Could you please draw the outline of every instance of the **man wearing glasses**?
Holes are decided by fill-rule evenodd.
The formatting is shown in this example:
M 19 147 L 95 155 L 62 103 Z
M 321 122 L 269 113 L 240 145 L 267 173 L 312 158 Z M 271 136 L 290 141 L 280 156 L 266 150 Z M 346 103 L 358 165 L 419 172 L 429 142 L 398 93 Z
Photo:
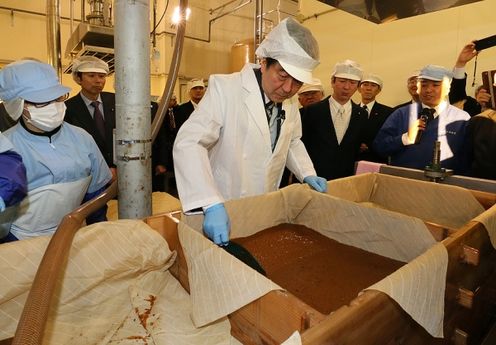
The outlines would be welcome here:
M 17 214 L 9 229 L 8 235 L 0 239 L 0 243 L 44 235 L 51 235 L 56 229 L 64 215 L 70 212 L 83 202 L 100 194 L 111 179 L 111 173 L 93 138 L 84 130 L 63 122 L 66 108 L 64 101 L 70 89 L 60 84 L 55 71 L 50 65 L 33 60 L 23 60 L 6 65 L 0 72 L 0 98 L 8 102 L 18 102 L 19 107 L 11 108 L 10 116 L 20 119 L 18 123 L 4 133 L 13 145 L 14 150 L 20 154 L 26 167 L 28 186 L 28 194 L 18 207 Z M 105 210 L 101 209 L 88 217 L 87 223 L 105 220 Z

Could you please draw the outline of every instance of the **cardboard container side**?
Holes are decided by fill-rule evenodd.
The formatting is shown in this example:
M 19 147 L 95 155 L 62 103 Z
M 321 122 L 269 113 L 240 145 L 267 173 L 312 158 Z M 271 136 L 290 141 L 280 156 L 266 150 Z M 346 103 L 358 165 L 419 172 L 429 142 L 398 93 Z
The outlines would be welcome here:
M 484 211 L 484 209 L 471 192 L 461 187 L 440 184 L 375 173 L 369 173 L 351 177 L 329 181 L 328 186 L 328 193 L 348 200 L 359 202 L 368 202 L 389 210 L 397 212 L 451 228 L 458 228 Z M 348 196 L 348 190 L 353 191 Z

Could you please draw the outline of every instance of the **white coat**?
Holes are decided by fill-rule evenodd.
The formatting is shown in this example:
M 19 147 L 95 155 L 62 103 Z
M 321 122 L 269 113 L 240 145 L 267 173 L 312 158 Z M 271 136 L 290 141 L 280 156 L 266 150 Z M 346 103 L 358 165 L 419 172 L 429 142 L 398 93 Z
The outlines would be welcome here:
M 292 98 L 283 102 L 285 117 L 274 152 L 272 152 L 269 127 L 260 89 L 253 70 L 256 65 L 246 64 L 240 72 L 227 75 L 213 75 L 209 78 L 208 89 L 198 107 L 180 129 L 176 138 L 173 151 L 176 181 L 183 211 L 187 211 L 231 199 L 261 194 L 277 190 L 286 164 L 301 182 L 305 176 L 316 175 L 313 165 L 301 140 L 301 122 L 297 104 Z

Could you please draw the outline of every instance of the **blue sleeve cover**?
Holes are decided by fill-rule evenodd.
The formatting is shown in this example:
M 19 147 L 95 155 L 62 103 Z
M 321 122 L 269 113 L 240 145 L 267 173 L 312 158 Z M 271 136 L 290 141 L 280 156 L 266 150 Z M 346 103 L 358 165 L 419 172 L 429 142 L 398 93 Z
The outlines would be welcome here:
M 89 215 L 86 219 L 86 224 L 88 225 L 99 222 L 106 221 L 107 219 L 106 215 L 108 207 L 106 205 Z M 83 199 L 82 203 L 84 203 L 98 196 L 99 194 L 103 193 L 106 188 L 107 187 L 103 187 L 98 190 L 94 192 L 88 193 L 87 192 L 85 196 Z
M 4 201 L 7 207 L 17 204 L 27 195 L 27 185 L 26 170 L 20 155 L 13 151 L 11 150 L 0 153 L 0 195 Z

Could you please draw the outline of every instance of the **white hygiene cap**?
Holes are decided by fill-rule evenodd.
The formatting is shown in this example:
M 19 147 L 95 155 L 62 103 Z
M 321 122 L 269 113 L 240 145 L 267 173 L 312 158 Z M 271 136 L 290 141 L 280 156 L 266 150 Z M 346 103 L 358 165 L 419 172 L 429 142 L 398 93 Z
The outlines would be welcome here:
M 312 83 L 312 72 L 319 63 L 319 49 L 318 44 L 309 29 L 306 28 L 291 18 L 286 18 L 275 27 L 271 31 L 256 50 L 256 55 L 262 58 L 271 58 L 277 60 L 287 73 L 297 80 L 306 83 Z
M 359 81 L 362 79 L 363 72 L 359 64 L 352 60 L 344 60 L 346 61 L 336 63 L 331 77 L 335 77 L 347 79 Z
M 108 64 L 104 61 L 93 56 L 82 56 L 73 60 L 72 71 L 72 75 L 73 79 L 77 82 L 77 73 L 80 72 L 86 73 L 87 72 L 101 73 L 108 74 L 109 70 Z

